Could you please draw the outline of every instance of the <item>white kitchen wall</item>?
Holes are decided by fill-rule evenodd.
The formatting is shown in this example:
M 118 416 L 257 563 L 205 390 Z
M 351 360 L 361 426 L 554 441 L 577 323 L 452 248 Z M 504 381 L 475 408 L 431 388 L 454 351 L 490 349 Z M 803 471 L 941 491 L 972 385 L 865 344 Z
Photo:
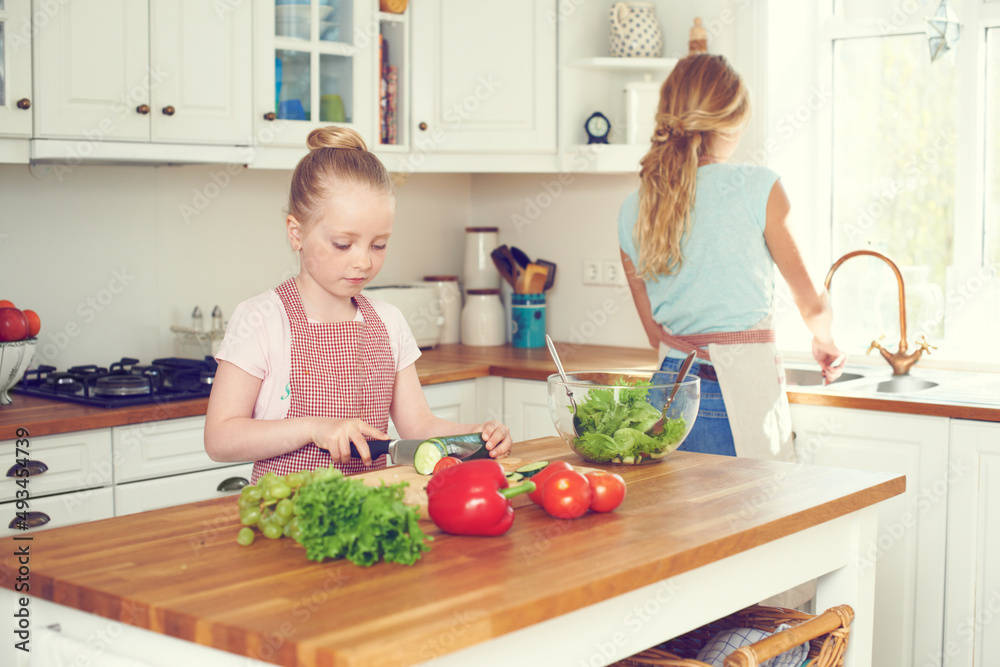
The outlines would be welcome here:
M 284 235 L 284 213 L 290 172 L 239 169 L 230 174 L 223 165 L 174 167 L 90 166 L 32 174 L 26 165 L 0 165 L 0 298 L 38 312 L 43 324 L 33 366 L 45 362 L 61 368 L 82 363 L 106 364 L 126 354 L 144 361 L 174 353 L 170 325 L 189 325 L 192 307 L 200 306 L 208 328 L 212 307 L 218 304 L 227 318 L 238 302 L 275 285 L 296 272 L 296 263 Z M 470 178 L 466 175 L 415 175 L 397 189 L 397 218 L 387 263 L 376 284 L 419 280 L 424 274 L 460 273 L 469 205 Z

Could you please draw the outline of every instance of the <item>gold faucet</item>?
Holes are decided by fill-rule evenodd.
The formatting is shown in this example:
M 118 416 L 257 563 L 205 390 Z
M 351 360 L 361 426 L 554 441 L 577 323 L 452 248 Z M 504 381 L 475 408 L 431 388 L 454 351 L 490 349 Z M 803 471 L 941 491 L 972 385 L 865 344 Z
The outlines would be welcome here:
M 901 338 L 896 352 L 890 352 L 883 347 L 880 342 L 884 335 L 873 341 L 866 352 L 877 349 L 885 360 L 889 363 L 893 370 L 893 375 L 907 375 L 910 369 L 921 357 L 923 353 L 930 354 L 930 349 L 937 349 L 928 343 L 923 335 L 915 342 L 918 348 L 908 353 L 907 333 L 905 307 L 905 293 L 903 277 L 896 263 L 884 254 L 873 250 L 857 250 L 845 254 L 832 265 L 825 279 L 825 287 L 828 292 L 832 277 L 837 268 L 849 258 L 860 255 L 869 255 L 883 260 L 889 265 L 895 274 L 898 284 L 898 295 L 900 319 L 900 330 Z

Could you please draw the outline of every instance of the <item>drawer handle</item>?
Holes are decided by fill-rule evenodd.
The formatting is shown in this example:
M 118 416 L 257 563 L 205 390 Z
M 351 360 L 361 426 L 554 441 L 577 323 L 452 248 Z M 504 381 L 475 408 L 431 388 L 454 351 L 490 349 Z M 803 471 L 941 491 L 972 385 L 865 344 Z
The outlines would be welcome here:
M 9 523 L 8 528 L 21 530 L 40 527 L 50 522 L 51 518 L 43 512 L 37 511 L 25 512 L 25 517 L 16 517 Z
M 142 104 L 136 107 L 136 112 L 142 115 L 146 115 L 150 113 L 150 106 L 146 104 Z
M 276 113 L 272 112 L 268 112 L 264 114 L 263 118 L 268 121 L 273 121 L 277 119 Z
M 30 99 L 26 98 L 21 98 L 23 99 L 18 100 L 16 104 L 17 108 L 24 110 L 30 109 L 31 105 Z
M 29 477 L 30 476 L 38 475 L 47 471 L 48 469 L 47 465 L 40 461 L 28 460 L 24 466 L 19 463 L 14 465 L 7 471 L 6 476 L 11 478 L 20 477 L 24 477 L 24 475 L 18 475 L 17 471 L 22 468 L 27 468 Z
M 221 492 L 233 491 L 237 491 L 250 484 L 247 479 L 240 477 L 231 477 L 224 480 L 218 485 L 217 490 Z

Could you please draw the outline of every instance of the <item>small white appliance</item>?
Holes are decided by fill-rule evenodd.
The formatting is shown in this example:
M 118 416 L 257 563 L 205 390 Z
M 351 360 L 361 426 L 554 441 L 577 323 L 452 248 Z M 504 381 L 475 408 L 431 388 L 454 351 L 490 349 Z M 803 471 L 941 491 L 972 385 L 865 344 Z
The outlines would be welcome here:
M 416 282 L 381 286 L 368 286 L 360 293 L 364 296 L 381 300 L 398 307 L 415 337 L 418 347 L 423 348 L 433 347 L 439 343 L 444 322 L 443 309 L 439 290 L 435 283 Z

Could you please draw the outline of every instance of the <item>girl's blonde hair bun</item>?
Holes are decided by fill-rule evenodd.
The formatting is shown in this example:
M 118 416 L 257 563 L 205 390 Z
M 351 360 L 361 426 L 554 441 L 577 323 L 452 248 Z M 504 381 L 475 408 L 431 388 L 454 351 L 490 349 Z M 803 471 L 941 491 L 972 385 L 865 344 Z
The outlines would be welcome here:
M 310 151 L 326 148 L 356 150 L 367 151 L 367 146 L 359 133 L 350 128 L 335 126 L 328 126 L 315 129 L 307 136 L 307 146 Z

